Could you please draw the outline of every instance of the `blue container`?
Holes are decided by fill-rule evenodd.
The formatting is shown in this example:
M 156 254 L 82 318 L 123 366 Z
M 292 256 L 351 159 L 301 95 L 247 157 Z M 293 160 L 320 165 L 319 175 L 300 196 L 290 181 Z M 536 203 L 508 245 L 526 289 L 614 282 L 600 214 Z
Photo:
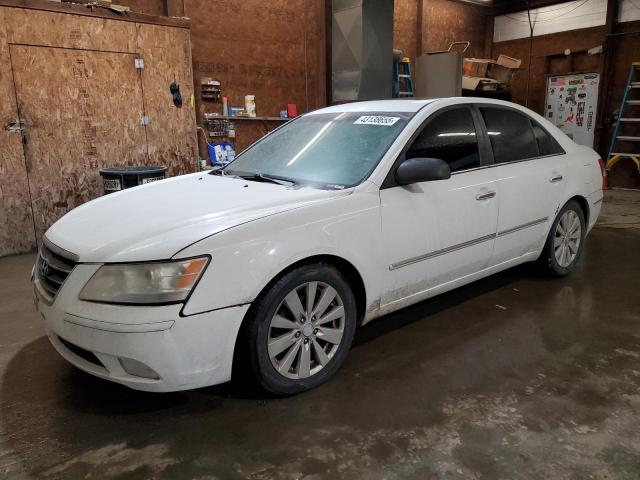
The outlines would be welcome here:
M 211 165 L 216 166 L 223 166 L 225 165 L 235 158 L 235 153 L 234 148 L 232 143 L 226 142 L 213 142 L 208 144 L 208 152 Z
M 212 143 L 208 143 L 208 153 L 211 165 L 217 165 L 216 160 L 216 154 L 214 148 L 215 148 L 215 144 L 216 142 Z

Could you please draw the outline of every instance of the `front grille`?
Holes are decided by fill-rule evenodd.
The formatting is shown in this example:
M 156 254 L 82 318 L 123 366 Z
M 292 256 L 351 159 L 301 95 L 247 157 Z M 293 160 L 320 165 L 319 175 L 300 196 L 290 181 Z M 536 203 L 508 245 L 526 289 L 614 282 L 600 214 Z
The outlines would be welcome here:
M 53 300 L 66 279 L 77 263 L 72 257 L 76 256 L 50 244 L 46 239 L 42 244 L 38 255 L 36 272 L 38 283 L 44 293 L 48 296 L 50 300 Z

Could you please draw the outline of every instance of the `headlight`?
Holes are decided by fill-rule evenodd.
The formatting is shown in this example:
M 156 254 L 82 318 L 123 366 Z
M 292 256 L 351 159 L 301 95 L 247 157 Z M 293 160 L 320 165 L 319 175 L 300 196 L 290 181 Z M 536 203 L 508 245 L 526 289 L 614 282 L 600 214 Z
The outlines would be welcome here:
M 160 262 L 133 264 L 107 264 L 102 266 L 91 278 L 80 293 L 80 299 L 84 300 L 109 303 L 132 304 L 152 304 L 177 303 L 185 300 L 203 272 L 209 260 L 208 256 L 172 262 Z

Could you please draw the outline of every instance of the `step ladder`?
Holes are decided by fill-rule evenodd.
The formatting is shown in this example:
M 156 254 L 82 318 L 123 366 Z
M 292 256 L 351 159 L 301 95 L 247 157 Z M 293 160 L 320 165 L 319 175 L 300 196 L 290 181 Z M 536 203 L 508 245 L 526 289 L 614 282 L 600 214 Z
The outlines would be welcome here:
M 617 118 L 615 124 L 612 138 L 610 144 L 607 162 L 607 169 L 611 169 L 616 163 L 625 158 L 630 158 L 636 165 L 640 173 L 640 62 L 634 62 L 631 66 L 627 84 Z M 619 143 L 636 144 L 633 152 L 623 152 L 628 148 L 620 148 Z M 623 128 L 625 131 L 624 135 L 622 132 Z
M 397 61 L 393 61 L 393 98 L 413 97 L 414 95 L 410 60 L 408 57 L 404 57 Z

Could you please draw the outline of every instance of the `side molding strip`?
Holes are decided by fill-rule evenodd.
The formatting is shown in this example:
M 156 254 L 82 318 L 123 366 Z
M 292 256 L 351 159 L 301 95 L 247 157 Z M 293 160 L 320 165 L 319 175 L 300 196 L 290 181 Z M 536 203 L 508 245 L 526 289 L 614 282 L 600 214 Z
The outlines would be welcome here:
M 389 270 L 393 271 L 400 268 L 429 259 L 479 244 L 489 240 L 525 229 L 546 222 L 549 217 L 546 217 L 536 220 L 493 234 L 488 235 L 442 249 L 394 263 L 389 266 Z
M 496 237 L 498 237 L 512 233 L 527 228 L 544 223 L 548 220 L 548 216 L 540 219 L 536 220 L 502 231 L 497 233 Z
M 398 262 L 390 265 L 388 269 L 393 270 L 398 269 L 408 265 L 426 260 L 438 256 L 472 246 L 495 238 L 495 233 L 458 244 L 415 257 Z

